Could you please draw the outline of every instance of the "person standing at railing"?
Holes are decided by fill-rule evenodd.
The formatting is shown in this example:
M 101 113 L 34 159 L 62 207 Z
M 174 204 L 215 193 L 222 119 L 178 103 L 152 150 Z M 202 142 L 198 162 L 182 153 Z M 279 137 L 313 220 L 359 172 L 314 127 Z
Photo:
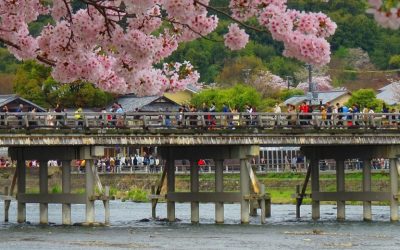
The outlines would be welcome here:
M 385 103 L 383 103 L 382 112 L 385 115 L 382 115 L 382 125 L 388 125 L 388 116 L 387 114 L 389 113 L 389 109 L 387 107 Z
M 83 114 L 83 111 L 81 107 L 80 107 L 75 111 L 75 115 L 74 116 L 76 120 L 77 124 L 77 126 L 83 128 L 83 117 L 84 119 L 82 112 Z
M 287 111 L 289 114 L 287 117 L 289 127 L 290 126 L 295 126 L 296 124 L 297 118 L 297 114 L 296 109 L 294 105 L 288 104 L 287 107 Z
M 223 103 L 222 110 L 222 111 L 224 114 L 222 118 L 222 124 L 220 124 L 224 127 L 227 127 L 228 125 L 228 123 L 229 125 L 231 121 L 231 117 L 232 116 L 228 115 L 225 114 L 230 112 L 230 111 L 227 105 L 225 104 L 227 103 Z
M 234 108 L 230 109 L 230 110 L 232 114 L 232 120 L 230 125 L 232 126 L 232 129 L 235 129 L 235 126 L 238 126 L 239 124 L 240 117 L 238 108 L 235 106 Z
M 210 123 L 211 118 L 209 114 L 205 114 L 207 115 L 204 115 L 204 120 L 206 128 L 207 127 L 211 124 Z M 202 112 L 206 112 L 205 113 L 209 112 L 209 109 L 206 103 L 204 102 L 202 105 Z
M 196 127 L 197 125 L 197 115 L 190 115 L 189 118 L 189 123 L 190 127 Z M 189 110 L 192 114 L 193 113 L 197 112 L 197 110 L 195 106 L 193 105 L 191 105 Z
M 299 110 L 299 111 L 302 115 L 299 116 L 300 120 L 300 125 L 306 125 L 307 123 L 308 115 L 304 115 L 310 112 L 309 106 L 307 105 L 305 101 L 300 105 Z
M 1 124 L 2 126 L 6 125 L 7 114 L 9 111 L 7 106 L 6 105 L 4 106 L 3 107 L 1 112 L 5 114 L 2 114 L 0 118 L 1 120 Z
M 171 127 L 171 121 L 169 113 L 170 112 L 168 108 L 166 108 L 165 113 L 166 113 L 165 116 L 165 125 L 167 128 Z
M 393 115 L 390 116 L 391 124 L 393 126 L 397 126 L 398 118 L 398 117 L 399 116 L 393 114 L 395 113 L 396 113 L 396 109 L 393 108 L 392 107 L 391 112 Z
M 19 104 L 19 105 L 16 111 L 18 113 L 22 113 L 24 108 L 23 104 Z M 22 126 L 23 122 L 22 121 L 22 117 L 23 119 L 22 115 L 18 115 L 16 116 L 19 121 L 18 120 L 18 125 L 21 126 Z
M 253 111 L 252 107 L 248 104 L 247 105 L 246 103 L 245 108 L 246 113 L 250 114 L 245 116 L 246 124 L 247 125 L 251 125 L 252 123 L 252 118 L 251 113 L 252 115 Z
M 321 120 L 319 126 L 322 127 L 328 126 L 328 118 L 326 117 L 328 117 L 327 113 L 328 115 L 327 109 L 323 106 L 321 106 Z
M 210 115 L 210 124 L 211 128 L 214 128 L 216 124 L 216 119 L 215 115 Z M 215 102 L 212 102 L 211 106 L 209 110 L 209 112 L 213 112 L 212 113 L 216 112 L 216 106 Z
M 368 112 L 368 116 L 369 124 L 370 126 L 375 127 L 376 123 L 375 122 L 375 113 L 373 107 L 370 107 Z
M 119 128 L 124 127 L 124 111 L 121 104 L 117 104 L 116 109 L 116 115 L 117 113 L 116 117 L 117 121 L 116 122 L 116 126 Z
M 55 126 L 54 125 L 54 117 L 55 116 L 51 115 L 51 109 L 47 109 L 47 113 L 48 113 L 45 119 L 45 125 L 49 127 Z
M 28 117 L 30 119 L 28 119 L 29 121 L 28 122 L 29 126 L 35 126 L 37 125 L 36 116 L 36 112 L 37 110 L 35 106 L 34 108 L 32 108 Z
M 106 114 L 107 112 L 105 107 L 103 107 L 101 111 L 101 113 L 98 118 L 100 123 L 101 128 L 105 128 L 103 127 L 105 126 L 107 121 L 106 118 Z
M 58 113 L 60 113 L 56 115 L 56 121 L 55 125 L 58 126 L 63 126 L 64 124 L 63 120 L 63 116 L 61 115 L 62 111 L 62 109 L 61 105 L 57 103 L 55 108 L 54 112 Z
M 326 106 L 327 117 L 326 122 L 327 126 L 332 126 L 332 117 L 333 109 L 330 102 L 327 102 L 325 106 Z
M 180 107 L 178 111 L 178 115 L 177 113 L 176 118 L 178 127 L 182 127 L 183 126 L 184 116 L 183 107 Z

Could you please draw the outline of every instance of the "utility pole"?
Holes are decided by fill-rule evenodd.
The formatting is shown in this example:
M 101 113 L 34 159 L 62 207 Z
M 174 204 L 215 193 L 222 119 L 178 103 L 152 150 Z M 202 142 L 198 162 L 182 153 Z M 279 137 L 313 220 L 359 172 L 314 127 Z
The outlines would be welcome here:
M 310 64 L 305 65 L 307 66 L 309 75 L 309 92 L 311 93 L 315 92 L 314 91 L 312 80 L 312 65 Z
M 246 85 L 249 83 L 249 78 L 251 69 L 242 69 L 243 73 L 244 73 L 245 79 L 244 78 Z
M 289 91 L 290 88 L 290 84 L 291 86 L 290 79 L 293 77 L 289 76 L 286 76 L 287 84 L 287 88 Z

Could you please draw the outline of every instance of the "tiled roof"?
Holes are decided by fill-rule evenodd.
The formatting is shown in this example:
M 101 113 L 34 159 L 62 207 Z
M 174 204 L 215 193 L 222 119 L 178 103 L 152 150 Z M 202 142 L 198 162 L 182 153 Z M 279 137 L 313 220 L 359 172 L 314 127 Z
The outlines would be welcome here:
M 335 90 L 331 91 L 326 91 L 314 92 L 318 94 L 318 100 L 322 101 L 322 104 L 324 104 L 328 102 L 331 102 L 336 99 L 344 95 L 350 93 L 346 90 Z M 305 95 L 301 95 L 303 96 L 294 96 L 288 99 L 284 102 L 285 105 L 289 104 L 293 105 L 297 105 L 306 100 L 307 100 L 308 97 Z
M 122 96 L 117 100 L 122 106 L 125 112 L 133 112 L 137 109 L 135 108 L 141 109 L 142 107 L 147 105 L 161 97 L 157 96 L 138 97 L 131 95 L 125 95 L 127 96 Z M 112 104 L 107 108 L 108 110 L 111 108 Z
M 45 112 L 46 110 L 46 109 L 30 101 L 18 96 L 19 95 L 11 94 L 9 95 L 0 95 L 0 106 L 2 106 L 6 105 L 11 102 L 17 99 L 19 99 L 24 102 L 27 103 L 32 106 L 36 107 L 39 110 L 37 111 Z
M 392 83 L 387 85 L 377 90 L 380 92 L 387 90 L 392 90 L 394 88 L 400 88 L 400 82 L 394 82 Z

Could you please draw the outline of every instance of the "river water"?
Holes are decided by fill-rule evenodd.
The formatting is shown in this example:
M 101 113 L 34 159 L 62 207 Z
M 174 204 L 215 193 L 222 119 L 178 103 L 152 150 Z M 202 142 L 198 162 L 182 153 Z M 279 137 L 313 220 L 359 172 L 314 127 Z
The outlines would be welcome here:
M 182 221 L 174 223 L 158 221 L 141 221 L 151 216 L 151 205 L 147 203 L 138 203 L 115 201 L 111 201 L 111 227 L 101 227 L 61 226 L 61 205 L 49 205 L 49 221 L 55 224 L 48 226 L 38 226 L 39 216 L 39 204 L 27 204 L 27 224 L 16 224 L 16 203 L 13 202 L 10 211 L 10 223 L 0 222 L 0 249 L 55 249 L 59 250 L 68 249 L 297 249 L 400 249 L 400 223 L 389 223 L 389 207 L 373 206 L 373 222 L 362 222 L 362 206 L 346 206 L 346 222 L 336 222 L 336 206 L 321 205 L 321 220 L 314 223 L 311 219 L 311 207 L 307 205 L 302 206 L 302 217 L 299 221 L 295 219 L 295 205 L 272 205 L 272 218 L 267 218 L 267 224 L 263 225 L 259 223 L 260 217 L 252 217 L 250 225 L 240 225 L 240 206 L 236 204 L 232 205 L 225 204 L 225 225 L 214 225 L 214 204 L 200 204 L 200 225 L 190 225 L 190 204 L 176 204 L 176 216 Z M 73 223 L 84 221 L 85 205 L 72 205 L 72 212 Z M 98 202 L 96 206 L 96 221 L 104 221 L 104 212 L 102 203 Z M 158 205 L 158 215 L 162 218 L 166 218 L 166 204 L 162 203 Z M 0 202 L 0 220 L 4 219 L 4 203 Z

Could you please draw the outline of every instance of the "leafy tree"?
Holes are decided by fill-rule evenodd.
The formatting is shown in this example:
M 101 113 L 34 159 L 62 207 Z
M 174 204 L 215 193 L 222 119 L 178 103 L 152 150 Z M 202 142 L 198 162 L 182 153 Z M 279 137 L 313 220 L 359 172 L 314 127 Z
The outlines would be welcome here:
M 51 69 L 42 65 L 38 64 L 33 61 L 27 61 L 20 65 L 19 66 L 14 81 L 14 91 L 22 97 L 44 107 L 53 107 L 58 103 L 65 107 L 75 107 L 81 105 L 84 107 L 102 107 L 109 103 L 112 99 L 112 95 L 104 92 L 96 88 L 92 84 L 84 82 L 76 82 L 72 84 L 60 84 L 54 81 L 50 74 Z
M 294 96 L 299 95 L 304 95 L 304 91 L 300 89 L 295 88 L 293 89 L 286 89 L 281 91 L 279 96 L 282 101 L 284 101 Z
M 376 94 L 374 90 L 372 89 L 361 89 L 353 92 L 351 97 L 347 103 L 347 105 L 351 106 L 352 105 L 358 105 L 361 109 L 365 107 L 377 109 L 375 108 L 382 106 L 382 101 L 376 98 Z
M 400 55 L 395 55 L 391 57 L 389 61 L 390 68 L 395 69 L 399 69 L 400 67 Z
M 216 105 L 218 110 L 222 109 L 223 103 L 231 107 L 238 107 L 241 112 L 246 104 L 257 107 L 257 110 L 263 109 L 261 95 L 252 87 L 241 84 L 238 84 L 234 86 L 229 88 L 221 88 L 211 89 L 205 90 L 196 95 L 192 98 L 191 103 L 197 107 L 201 107 L 202 103 L 211 104 L 213 101 Z

